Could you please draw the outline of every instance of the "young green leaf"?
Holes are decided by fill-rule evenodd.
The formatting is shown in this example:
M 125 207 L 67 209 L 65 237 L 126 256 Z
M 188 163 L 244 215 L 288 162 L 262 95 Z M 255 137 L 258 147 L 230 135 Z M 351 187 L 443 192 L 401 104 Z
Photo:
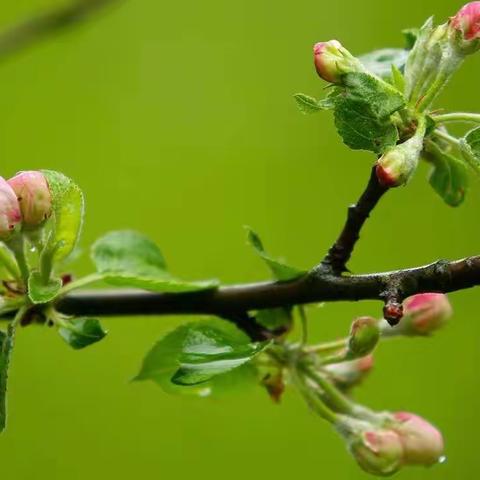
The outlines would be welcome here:
M 250 227 L 246 227 L 247 231 L 247 236 L 249 244 L 252 246 L 259 256 L 263 259 L 270 269 L 275 279 L 281 281 L 289 281 L 303 276 L 305 272 L 290 266 L 269 256 L 266 252 L 260 238 Z
M 250 342 L 249 338 L 242 332 L 232 325 L 222 320 L 212 319 L 207 321 L 183 325 L 168 333 L 157 342 L 145 357 L 139 373 L 134 379 L 135 381 L 152 380 L 168 393 L 192 394 L 202 396 L 221 393 L 235 388 L 253 384 L 256 380 L 256 370 L 253 364 L 246 363 L 222 374 L 212 377 L 208 380 L 198 385 L 179 385 L 172 383 L 172 378 L 181 366 L 181 360 L 184 350 L 196 342 L 195 337 L 198 329 L 209 327 L 221 332 L 223 336 L 227 336 L 234 345 L 244 345 Z
M 396 67 L 401 72 L 404 68 L 408 55 L 408 51 L 404 49 L 387 48 L 385 49 L 376 50 L 358 57 L 361 62 L 368 71 L 385 80 L 389 80 L 391 76 L 392 67 Z
M 480 174 L 480 127 L 478 127 L 468 132 L 466 136 L 460 140 L 460 148 L 464 157 L 472 168 L 478 174 Z
M 404 77 L 402 73 L 396 65 L 392 64 L 391 69 L 391 82 L 394 87 L 400 92 L 404 92 L 405 88 L 405 81 Z
M 219 322 L 203 322 L 194 324 L 190 328 L 179 359 L 180 367 L 172 377 L 172 382 L 179 385 L 195 385 L 208 381 L 214 377 L 228 372 L 250 361 L 267 347 L 270 342 L 261 342 L 251 343 L 249 339 L 239 331 Z
M 334 108 L 334 103 L 330 97 L 326 97 L 325 99 L 319 100 L 307 95 L 300 93 L 294 94 L 294 98 L 300 111 L 305 114 L 309 114 L 316 113 L 323 110 L 328 110 Z
M 414 46 L 419 34 L 419 29 L 417 28 L 411 28 L 402 30 L 402 31 L 406 44 L 406 48 L 407 50 L 411 50 Z
M 58 172 L 47 170 L 41 171 L 46 177 L 52 197 L 53 220 L 54 224 L 53 233 L 50 242 L 55 248 L 53 259 L 55 261 L 60 261 L 66 258 L 74 250 L 79 238 L 83 221 L 84 211 L 84 201 L 83 194 L 79 187 L 69 178 Z
M 209 289 L 214 288 L 218 285 L 218 281 L 184 282 L 176 279 L 167 271 L 165 261 L 161 252 L 157 245 L 144 235 L 133 231 L 115 231 L 107 234 L 95 242 L 91 250 L 92 259 L 98 271 L 106 282 L 120 286 L 136 287 L 158 292 L 182 292 Z
M 35 304 L 40 304 L 49 302 L 54 299 L 59 292 L 62 286 L 61 280 L 57 278 L 52 278 L 46 281 L 38 271 L 33 271 L 30 275 L 28 281 L 28 295 L 31 301 Z
M 460 159 L 441 151 L 438 147 L 434 147 L 435 149 L 431 152 L 434 165 L 429 178 L 429 183 L 433 188 L 443 199 L 449 205 L 455 207 L 463 203 L 466 191 L 468 187 L 468 169 L 466 164 Z
M 73 348 L 76 349 L 82 349 L 103 339 L 107 333 L 103 328 L 97 319 L 85 317 L 83 318 L 78 318 L 71 320 L 63 321 L 58 331 L 63 340 Z
M 344 85 L 342 93 L 336 97 L 335 118 L 335 123 L 338 131 L 346 145 L 353 149 L 360 149 L 369 150 L 379 154 L 394 146 L 399 138 L 397 129 L 390 119 L 391 115 L 403 107 L 405 103 L 402 94 L 389 84 L 371 75 L 363 73 L 352 73 L 344 76 Z

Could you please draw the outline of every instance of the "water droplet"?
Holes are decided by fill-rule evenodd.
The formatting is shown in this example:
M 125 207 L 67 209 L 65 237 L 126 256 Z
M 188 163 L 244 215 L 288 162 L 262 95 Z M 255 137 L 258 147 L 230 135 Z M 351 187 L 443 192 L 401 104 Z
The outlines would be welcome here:
M 34 253 L 36 251 L 36 247 L 35 246 L 31 246 L 30 251 L 30 252 Z
M 444 455 L 440 457 L 439 456 L 438 463 L 441 464 L 442 464 L 446 462 L 447 461 L 447 457 Z

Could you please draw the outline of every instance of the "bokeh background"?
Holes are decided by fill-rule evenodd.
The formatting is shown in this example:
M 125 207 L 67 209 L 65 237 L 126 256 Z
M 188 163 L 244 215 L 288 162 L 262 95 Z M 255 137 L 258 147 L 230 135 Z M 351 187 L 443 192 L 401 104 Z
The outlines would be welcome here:
M 86 253 L 76 264 L 76 273 L 89 273 L 88 244 L 108 230 L 128 227 L 144 231 L 159 242 L 174 274 L 190 279 L 219 277 L 224 283 L 265 279 L 269 273 L 246 245 L 243 224 L 256 228 L 272 253 L 286 257 L 292 264 L 306 268 L 318 262 L 340 229 L 347 205 L 356 199 L 368 177 L 373 155 L 349 151 L 337 137 L 330 115 L 302 116 L 291 98 L 296 91 L 320 96 L 324 86 L 312 68 L 311 49 L 313 42 L 336 38 L 357 55 L 382 46 L 402 46 L 401 29 L 419 25 L 432 13 L 442 20 L 456 11 L 461 4 L 444 0 L 426 0 L 412 4 L 376 0 L 328 2 L 322 0 L 272 1 L 265 0 L 161 2 L 157 0 L 125 0 L 123 6 L 0 63 L 0 173 L 7 177 L 22 169 L 49 168 L 63 171 L 80 183 L 87 197 L 87 215 L 82 243 Z M 52 330 L 33 326 L 20 332 L 11 370 L 9 427 L 0 440 L 1 476 L 17 480 L 166 478 L 187 479 L 331 478 L 336 480 L 369 478 L 356 467 L 332 429 L 312 414 L 294 392 L 287 393 L 281 406 L 274 406 L 260 388 L 220 400 L 170 397 L 152 383 L 129 384 L 147 350 L 165 332 L 186 318 L 111 318 L 104 322 L 111 333 L 106 340 L 82 352 L 71 351 Z M 431 469 L 409 469 L 397 474 L 402 479 L 446 479 L 475 478 L 478 473 L 479 309 L 478 289 L 450 295 L 456 314 L 449 326 L 433 338 L 387 342 L 377 350 L 375 371 L 356 397 L 377 409 L 412 410 L 439 425 L 446 437 L 448 462 Z M 448 208 L 426 183 L 427 167 L 422 165 L 411 185 L 388 194 L 367 226 L 350 267 L 356 272 L 393 269 L 479 253 L 478 209 L 480 192 L 475 181 L 462 208 Z M 379 315 L 381 305 L 376 302 L 330 304 L 310 312 L 312 338 L 325 339 L 345 334 L 352 317 L 362 314 Z M 478 91 L 480 55 L 470 58 L 438 103 L 450 110 L 480 110 Z M 45 0 L 1 2 L 0 23 L 4 27 L 56 2 Z

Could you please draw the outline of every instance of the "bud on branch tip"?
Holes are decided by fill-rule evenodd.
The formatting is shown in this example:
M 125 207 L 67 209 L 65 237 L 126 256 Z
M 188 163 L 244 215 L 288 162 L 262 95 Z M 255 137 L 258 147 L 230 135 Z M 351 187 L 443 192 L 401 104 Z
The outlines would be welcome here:
M 0 239 L 7 240 L 15 231 L 20 226 L 21 218 L 21 212 L 17 197 L 14 191 L 7 181 L 2 177 L 0 177 Z

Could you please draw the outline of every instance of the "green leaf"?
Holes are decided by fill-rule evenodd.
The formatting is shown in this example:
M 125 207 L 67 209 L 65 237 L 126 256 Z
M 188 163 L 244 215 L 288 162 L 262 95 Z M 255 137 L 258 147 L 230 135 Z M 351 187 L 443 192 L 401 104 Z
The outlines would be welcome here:
M 201 290 L 214 288 L 218 285 L 218 281 L 185 282 L 178 280 L 170 275 L 166 268 L 166 264 L 162 254 L 157 245 L 144 235 L 136 232 L 127 230 L 110 232 L 95 242 L 91 250 L 92 259 L 98 271 L 106 282 L 120 286 L 136 287 L 152 291 L 167 292 L 181 292 Z
M 400 72 L 404 69 L 408 54 L 408 50 L 392 48 L 387 48 L 385 49 L 376 50 L 358 57 L 361 62 L 368 71 L 385 80 L 389 80 L 391 78 L 392 66 L 396 67 Z
M 373 76 L 363 73 L 351 73 L 344 76 L 344 85 L 342 93 L 336 97 L 335 118 L 336 127 L 345 144 L 351 148 L 369 150 L 379 154 L 394 146 L 398 140 L 398 132 L 390 117 L 405 105 L 403 97 L 393 86 Z
M 405 81 L 404 77 L 402 73 L 397 67 L 396 65 L 392 65 L 391 68 L 392 69 L 391 74 L 391 82 L 394 87 L 400 92 L 404 92 L 405 88 Z
M 224 324 L 203 322 L 191 325 L 179 359 L 180 367 L 172 377 L 172 382 L 179 385 L 195 385 L 208 381 L 214 377 L 228 372 L 248 362 L 265 349 L 270 342 L 259 342 L 251 343 L 249 339 L 238 331 L 228 328 Z
M 468 187 L 468 169 L 466 164 L 461 160 L 453 156 L 441 151 L 437 146 L 432 153 L 434 165 L 429 178 L 429 183 L 433 188 L 443 199 L 447 204 L 453 207 L 459 206 L 464 200 L 465 194 Z
M 195 344 L 201 337 L 197 332 L 207 328 L 222 332 L 223 336 L 228 338 L 235 345 L 249 344 L 250 340 L 245 334 L 232 325 L 222 320 L 212 319 L 211 320 L 183 325 L 168 333 L 157 342 L 145 357 L 139 373 L 134 379 L 135 381 L 152 380 L 168 393 L 192 394 L 202 396 L 219 393 L 252 384 L 256 381 L 256 370 L 253 364 L 247 363 L 213 377 L 199 385 L 175 385 L 171 379 L 181 367 L 181 361 L 184 350 L 189 348 L 189 345 Z
M 302 113 L 307 114 L 317 113 L 317 112 L 334 108 L 334 102 L 328 97 L 324 99 L 320 100 L 314 99 L 316 98 L 300 93 L 296 93 L 294 97 L 298 107 Z
M 58 172 L 47 170 L 42 170 L 48 182 L 52 197 L 52 204 L 54 228 L 52 237 L 49 242 L 56 247 L 53 257 L 53 261 L 59 261 L 65 259 L 75 248 L 79 238 L 83 221 L 84 211 L 84 201 L 83 194 L 79 187 L 69 178 Z
M 255 250 L 259 256 L 263 259 L 270 269 L 275 279 L 281 281 L 289 281 L 303 276 L 305 272 L 290 266 L 278 260 L 274 259 L 267 254 L 260 238 L 250 227 L 246 227 L 248 241 Z
M 30 275 L 28 281 L 28 295 L 31 301 L 36 304 L 43 304 L 52 301 L 58 294 L 62 286 L 61 280 L 57 278 L 52 278 L 45 281 L 39 271 L 33 271 Z
M 63 322 L 58 331 L 63 340 L 73 348 L 76 349 L 82 349 L 103 339 L 107 333 L 102 327 L 99 321 L 95 318 L 83 317 L 81 318 L 77 318 Z
M 464 138 L 460 139 L 460 148 L 464 157 L 472 168 L 477 174 L 480 174 L 480 126 L 468 132 Z
M 410 29 L 405 29 L 401 31 L 404 36 L 406 44 L 406 48 L 407 50 L 411 50 L 414 46 L 419 35 L 419 29 L 417 28 L 408 28 Z
M 7 395 L 8 373 L 11 355 L 13 350 L 15 334 L 15 326 L 11 322 L 7 328 L 7 332 L 0 331 L 0 432 L 3 432 L 6 426 L 7 414 Z

